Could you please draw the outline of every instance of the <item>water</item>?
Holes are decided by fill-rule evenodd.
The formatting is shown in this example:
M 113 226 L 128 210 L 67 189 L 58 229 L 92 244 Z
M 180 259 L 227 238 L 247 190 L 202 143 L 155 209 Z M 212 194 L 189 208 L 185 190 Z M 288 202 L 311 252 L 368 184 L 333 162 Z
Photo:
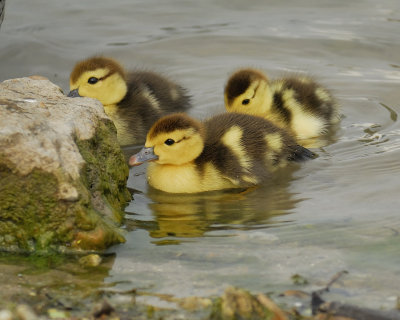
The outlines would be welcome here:
M 116 257 L 103 281 L 121 291 L 137 288 L 150 293 L 171 294 L 177 297 L 220 294 L 227 285 L 241 286 L 254 292 L 279 292 L 296 287 L 290 278 L 295 272 L 307 278 L 309 284 L 301 289 L 310 291 L 325 285 L 335 273 L 345 269 L 349 272 L 331 291 L 332 298 L 365 306 L 393 309 L 395 297 L 400 295 L 400 220 L 399 216 L 400 166 L 400 125 L 398 119 L 400 108 L 400 2 L 396 0 L 330 1 L 303 0 L 295 3 L 276 1 L 245 1 L 209 0 L 190 2 L 180 0 L 108 1 L 89 0 L 82 2 L 49 1 L 37 0 L 33 6 L 26 0 L 7 0 L 5 19 L 0 30 L 0 80 L 36 74 L 44 75 L 67 91 L 69 73 L 77 60 L 99 53 L 117 58 L 128 68 L 143 67 L 164 73 L 187 87 L 193 97 L 192 115 L 201 118 L 223 111 L 223 86 L 229 74 L 238 67 L 249 66 L 266 70 L 271 78 L 293 72 L 310 74 L 331 89 L 342 105 L 343 120 L 325 147 L 313 149 L 320 157 L 290 170 L 267 185 L 255 189 L 186 196 L 167 196 L 147 189 L 143 167 L 132 169 L 128 184 L 134 191 L 133 200 L 127 208 L 127 243 L 109 249 Z M 141 299 L 158 304 L 164 303 L 151 297 Z

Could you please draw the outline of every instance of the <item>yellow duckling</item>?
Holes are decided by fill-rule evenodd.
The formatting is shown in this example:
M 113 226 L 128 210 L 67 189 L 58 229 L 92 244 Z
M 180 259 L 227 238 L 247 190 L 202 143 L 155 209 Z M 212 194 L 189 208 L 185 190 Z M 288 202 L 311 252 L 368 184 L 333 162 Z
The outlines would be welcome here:
M 224 94 L 225 106 L 227 111 L 245 113 L 263 117 L 271 121 L 276 125 L 282 128 L 290 129 L 296 136 L 299 140 L 317 137 L 325 133 L 331 125 L 337 123 L 340 118 L 338 109 L 338 105 L 328 90 L 323 87 L 310 78 L 302 76 L 279 79 L 271 81 L 260 71 L 252 69 L 241 69 L 234 73 L 229 79 L 225 87 Z
M 72 97 L 83 96 L 98 99 L 103 105 L 106 113 L 113 121 L 117 129 L 118 140 L 121 145 L 143 143 L 147 132 L 153 123 L 161 117 L 172 112 L 184 111 L 190 107 L 189 99 L 184 88 L 155 73 L 147 71 L 134 71 L 127 74 L 120 64 L 111 58 L 101 57 L 92 57 L 76 64 L 70 76 L 70 92 L 68 96 Z
M 173 193 L 192 193 L 223 189 L 254 186 L 266 180 L 277 168 L 285 166 L 289 162 L 313 157 L 313 153 L 307 149 L 299 146 L 287 131 L 279 128 L 263 118 L 239 113 L 226 113 L 215 116 L 203 122 L 198 121 L 181 113 L 166 116 L 158 120 L 152 127 L 147 135 L 145 146 L 139 153 L 130 157 L 129 164 L 135 166 L 147 161 L 151 161 L 147 170 L 148 181 L 151 186 L 162 191 Z

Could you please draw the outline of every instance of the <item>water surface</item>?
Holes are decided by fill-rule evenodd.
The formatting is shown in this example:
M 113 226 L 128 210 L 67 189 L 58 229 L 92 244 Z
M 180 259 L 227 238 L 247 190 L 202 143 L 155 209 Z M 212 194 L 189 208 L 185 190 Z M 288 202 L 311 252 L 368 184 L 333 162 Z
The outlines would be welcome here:
M 254 189 L 185 196 L 168 196 L 147 188 L 143 167 L 132 169 L 128 184 L 133 190 L 133 199 L 127 208 L 127 243 L 109 249 L 115 254 L 115 260 L 103 283 L 122 291 L 136 288 L 152 293 L 170 294 L 176 296 L 220 294 L 227 285 L 241 286 L 254 292 L 280 292 L 295 287 L 290 276 L 297 273 L 308 279 L 309 284 L 301 289 L 308 291 L 324 286 L 335 273 L 344 270 L 350 272 L 332 288 L 331 298 L 377 308 L 394 308 L 395 298 L 400 295 L 400 220 L 399 216 L 400 168 L 400 128 L 398 117 L 400 110 L 400 4 L 397 0 L 327 1 L 306 0 L 297 2 L 208 0 L 193 2 L 182 1 L 136 0 L 95 1 L 73 2 L 36 0 L 34 6 L 26 0 L 7 1 L 6 15 L 0 31 L 0 80 L 36 74 L 44 75 L 67 91 L 69 73 L 76 61 L 94 54 L 106 54 L 118 59 L 128 68 L 141 67 L 162 72 L 187 87 L 193 98 L 192 116 L 202 118 L 223 111 L 223 86 L 229 74 L 238 67 L 249 66 L 263 69 L 272 78 L 293 72 L 310 74 L 333 91 L 342 106 L 343 119 L 336 131 L 331 134 L 325 146 L 313 149 L 320 157 L 292 168 L 266 185 Z M 147 296 L 151 302 L 163 304 Z

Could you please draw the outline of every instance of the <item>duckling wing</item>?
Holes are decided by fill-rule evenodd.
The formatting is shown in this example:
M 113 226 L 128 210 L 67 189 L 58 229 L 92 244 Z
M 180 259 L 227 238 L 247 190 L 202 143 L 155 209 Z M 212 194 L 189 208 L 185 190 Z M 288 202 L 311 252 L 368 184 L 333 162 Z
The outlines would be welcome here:
M 236 173 L 237 174 L 232 174 L 232 172 L 229 172 L 221 175 L 227 180 L 230 181 L 233 185 L 238 186 L 251 186 L 259 183 L 260 181 L 255 173 L 251 171 L 244 168 L 242 168 L 241 171 Z
M 146 71 L 137 71 L 129 74 L 129 78 L 128 82 L 131 84 L 136 85 L 137 89 L 135 90 L 137 94 L 147 99 L 151 106 L 158 111 L 166 114 L 167 113 L 184 111 L 190 107 L 190 98 L 185 89 L 176 83 L 165 77 L 154 72 Z

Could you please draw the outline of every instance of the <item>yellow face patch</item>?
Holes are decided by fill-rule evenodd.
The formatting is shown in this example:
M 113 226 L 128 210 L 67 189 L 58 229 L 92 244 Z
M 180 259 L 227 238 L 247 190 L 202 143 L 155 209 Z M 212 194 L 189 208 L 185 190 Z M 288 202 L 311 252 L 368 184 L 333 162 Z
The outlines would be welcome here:
M 199 132 L 191 128 L 183 130 L 177 130 L 170 132 L 157 134 L 154 138 L 150 138 L 148 134 L 145 146 L 154 148 L 154 152 L 159 158 L 155 163 L 162 164 L 168 164 L 179 165 L 190 162 L 197 158 L 203 150 L 204 146 L 203 139 Z
M 272 97 L 270 88 L 267 80 L 260 79 L 252 82 L 246 91 L 242 94 L 238 96 L 229 104 L 227 96 L 225 96 L 225 107 L 228 112 L 235 112 L 249 114 L 259 116 L 265 116 L 265 115 L 271 107 L 272 103 Z
M 125 81 L 118 72 L 109 75 L 109 70 L 104 68 L 100 68 L 95 70 L 83 72 L 75 82 L 70 81 L 70 90 L 78 89 L 79 94 L 80 96 L 89 97 L 99 100 L 104 106 L 113 105 L 121 101 L 127 93 L 127 86 Z

